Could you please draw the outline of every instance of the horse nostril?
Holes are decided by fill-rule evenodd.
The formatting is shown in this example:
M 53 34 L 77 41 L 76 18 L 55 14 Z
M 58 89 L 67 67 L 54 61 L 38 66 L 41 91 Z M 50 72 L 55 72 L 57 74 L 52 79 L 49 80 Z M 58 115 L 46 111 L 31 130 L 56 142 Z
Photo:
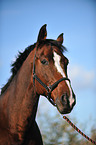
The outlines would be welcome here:
M 63 104 L 67 104 L 68 102 L 68 98 L 67 93 L 65 93 L 61 96 L 61 100 Z

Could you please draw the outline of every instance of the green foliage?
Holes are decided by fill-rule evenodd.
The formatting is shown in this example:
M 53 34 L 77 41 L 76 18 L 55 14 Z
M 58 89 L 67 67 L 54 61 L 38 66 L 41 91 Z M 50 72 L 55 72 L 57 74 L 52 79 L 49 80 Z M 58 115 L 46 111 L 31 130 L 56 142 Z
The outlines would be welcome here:
M 43 112 L 42 112 L 39 107 L 38 118 L 38 122 L 39 126 L 42 136 L 44 144 L 45 145 L 92 145 L 92 143 L 88 141 L 72 128 L 62 117 L 63 116 L 60 116 L 58 112 L 56 112 L 53 114 L 52 115 L 50 111 L 50 113 L 46 111 L 46 108 L 45 111 L 43 107 Z M 94 124 L 93 127 L 91 130 L 90 137 L 94 140 L 96 141 L 96 127 Z M 76 126 L 78 126 L 76 118 L 72 118 L 69 120 L 72 120 Z M 87 133 L 85 128 L 84 133 Z M 86 129 L 87 127 L 85 123 Z M 84 127 L 85 126 L 81 127 L 84 128 Z

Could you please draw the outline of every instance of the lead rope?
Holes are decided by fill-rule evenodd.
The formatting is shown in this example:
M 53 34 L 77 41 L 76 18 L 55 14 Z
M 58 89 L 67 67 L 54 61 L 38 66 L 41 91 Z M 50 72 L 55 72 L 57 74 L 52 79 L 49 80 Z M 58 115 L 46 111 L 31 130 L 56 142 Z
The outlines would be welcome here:
M 92 143 L 96 145 L 96 142 L 90 138 L 86 135 L 73 124 L 66 116 L 63 116 L 63 117 L 75 130 L 83 136 Z

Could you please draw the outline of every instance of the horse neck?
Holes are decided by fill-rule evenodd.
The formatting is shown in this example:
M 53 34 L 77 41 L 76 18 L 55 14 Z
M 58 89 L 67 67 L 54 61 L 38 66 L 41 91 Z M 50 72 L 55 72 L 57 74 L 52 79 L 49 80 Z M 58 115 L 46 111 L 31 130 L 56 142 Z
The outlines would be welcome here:
M 19 139 L 23 139 L 21 138 L 25 135 L 24 134 L 30 125 L 35 119 L 38 103 L 39 97 L 34 90 L 34 88 L 32 82 L 33 81 L 31 77 L 32 73 L 32 66 L 31 62 L 32 62 L 34 56 L 34 52 L 31 52 L 25 61 L 16 75 L 13 79 L 6 91 L 0 98 L 0 107 L 1 105 L 0 112 L 0 123 L 2 126 L 3 127 L 9 130 L 11 134 L 15 134 L 19 136 Z M 4 119 L 6 123 L 7 122 L 5 126 Z

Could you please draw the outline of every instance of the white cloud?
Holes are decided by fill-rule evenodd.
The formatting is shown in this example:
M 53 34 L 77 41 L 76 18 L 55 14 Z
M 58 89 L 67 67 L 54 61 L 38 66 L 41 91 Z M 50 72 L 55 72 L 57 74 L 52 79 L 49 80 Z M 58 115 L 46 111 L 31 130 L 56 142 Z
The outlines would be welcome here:
M 96 79 L 95 81 L 96 76 L 95 75 L 95 71 L 93 70 L 88 70 L 84 68 L 83 67 L 78 65 L 73 65 L 75 66 L 70 66 L 68 70 L 69 72 L 69 77 L 72 81 L 72 85 L 73 85 L 75 89 L 80 89 L 78 90 L 85 89 L 95 89 L 95 85 Z

